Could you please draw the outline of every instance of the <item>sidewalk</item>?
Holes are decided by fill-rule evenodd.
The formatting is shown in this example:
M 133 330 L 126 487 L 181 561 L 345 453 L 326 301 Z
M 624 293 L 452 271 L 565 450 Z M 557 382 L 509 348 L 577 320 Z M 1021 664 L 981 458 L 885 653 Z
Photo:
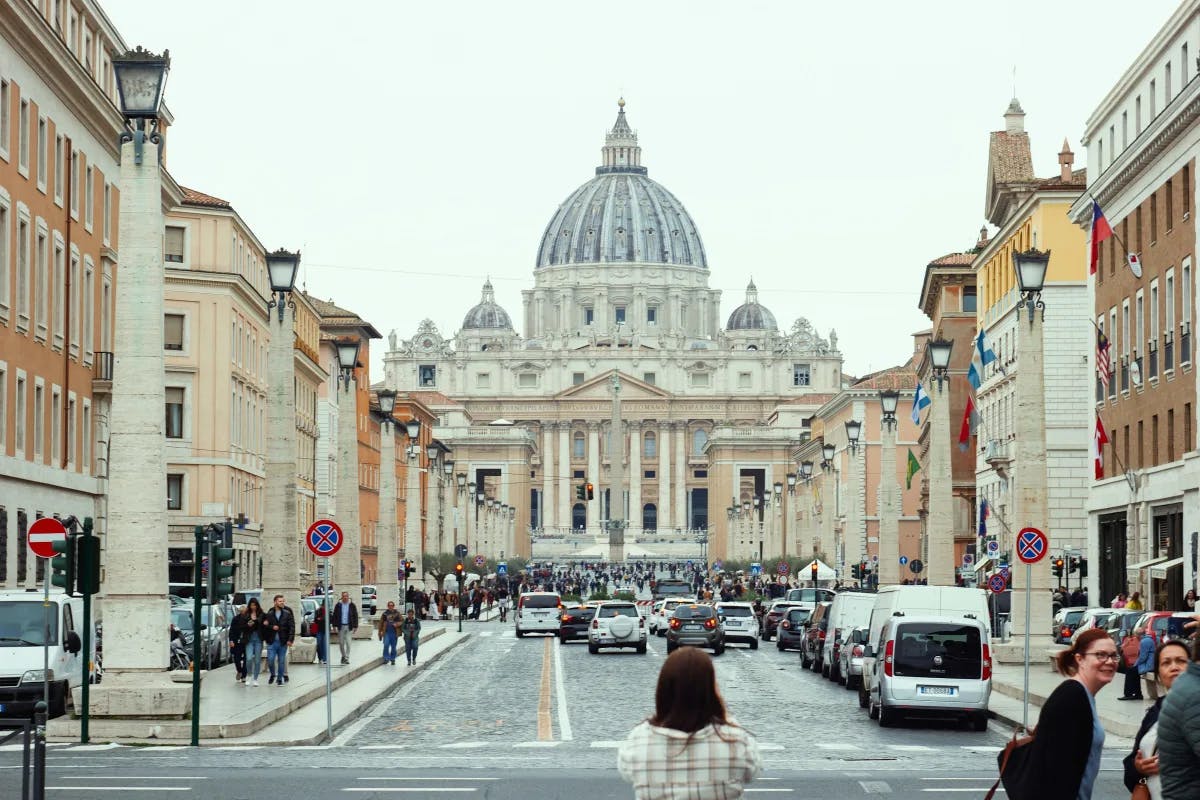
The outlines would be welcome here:
M 1136 735 L 1149 701 L 1119 701 L 1124 675 L 1118 674 L 1112 684 L 1101 690 L 1095 698 L 1100 720 L 1108 736 L 1105 747 L 1125 746 L 1132 747 L 1132 740 Z M 993 664 L 992 693 L 989 707 L 997 720 L 1013 728 L 1021 727 L 1023 711 L 1023 666 Z M 1029 723 L 1031 727 L 1036 726 L 1041 707 L 1052 692 L 1064 679 L 1043 661 L 1030 664 Z M 1114 737 L 1127 740 L 1128 743 L 1114 741 Z
M 324 742 L 326 735 L 325 669 L 321 664 L 289 664 L 289 682 L 281 687 L 268 684 L 265 664 L 258 688 L 237 683 L 232 664 L 202 675 L 200 713 L 200 740 L 202 745 L 312 745 Z M 417 667 L 409 667 L 400 659 L 396 665 L 382 665 L 382 644 L 376 639 L 352 641 L 350 666 L 333 665 L 332 672 L 333 729 L 358 716 L 361 710 L 410 680 L 471 636 L 469 632 L 457 633 L 457 622 L 424 622 Z M 165 745 L 190 743 L 191 720 L 104 719 L 92 718 L 89 725 L 91 741 Z M 80 719 L 63 717 L 49 722 L 47 738 L 51 741 L 79 741 Z M 403 658 L 403 644 L 398 654 Z

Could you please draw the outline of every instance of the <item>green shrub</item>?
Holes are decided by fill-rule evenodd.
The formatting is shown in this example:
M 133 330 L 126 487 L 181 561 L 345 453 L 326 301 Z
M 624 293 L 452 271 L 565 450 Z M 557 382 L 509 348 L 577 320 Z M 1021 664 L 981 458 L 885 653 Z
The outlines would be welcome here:
M 630 591 L 618 591 L 613 597 L 614 600 L 628 601 L 632 602 L 636 600 L 636 596 L 634 592 Z

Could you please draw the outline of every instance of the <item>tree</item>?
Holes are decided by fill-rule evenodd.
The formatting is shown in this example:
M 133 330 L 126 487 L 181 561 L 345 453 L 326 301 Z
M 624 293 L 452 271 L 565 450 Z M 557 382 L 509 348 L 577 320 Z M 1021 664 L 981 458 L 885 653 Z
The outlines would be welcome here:
M 424 569 L 426 573 L 434 578 L 438 590 L 442 589 L 444 578 L 448 575 L 454 574 L 454 569 L 459 560 L 451 553 L 442 553 L 437 555 L 426 554 L 424 558 Z

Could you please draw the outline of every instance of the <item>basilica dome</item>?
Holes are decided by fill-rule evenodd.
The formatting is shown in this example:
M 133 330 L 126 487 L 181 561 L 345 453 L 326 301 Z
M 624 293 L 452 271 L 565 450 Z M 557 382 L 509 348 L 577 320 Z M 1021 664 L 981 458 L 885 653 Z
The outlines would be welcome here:
M 647 168 L 641 165 L 641 153 L 636 134 L 627 123 L 622 98 L 617 119 L 602 148 L 602 165 L 596 168 L 596 176 L 573 192 L 560 206 L 551 219 L 541 240 L 536 264 L 538 268 L 566 264 L 645 262 L 695 266 L 708 269 L 704 249 L 694 222 L 681 202 L 663 186 L 647 177 Z
M 511 330 L 513 326 L 508 314 L 495 300 L 493 287 L 489 279 L 483 286 L 481 302 L 468 311 L 462 325 L 462 329 L 504 329 Z
M 771 330 L 777 330 L 778 326 L 774 314 L 758 302 L 757 289 L 752 279 L 747 287 L 746 296 L 746 301 L 731 313 L 726 329 L 728 331 Z

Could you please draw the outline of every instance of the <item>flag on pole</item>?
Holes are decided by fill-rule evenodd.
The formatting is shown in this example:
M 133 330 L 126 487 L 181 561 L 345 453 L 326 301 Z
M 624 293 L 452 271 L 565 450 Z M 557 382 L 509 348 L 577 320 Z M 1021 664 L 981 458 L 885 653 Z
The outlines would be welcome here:
M 1098 329 L 1097 333 L 1096 362 L 1097 372 L 1103 386 L 1107 389 L 1111 376 L 1111 342 L 1103 331 Z
M 912 477 L 922 468 L 914 455 L 911 449 L 908 449 L 908 455 L 906 477 L 906 488 L 911 490 Z
M 959 449 L 964 452 L 968 449 L 970 437 L 976 433 L 980 419 L 979 415 L 975 407 L 973 397 L 968 394 L 958 442 Z
M 1098 203 L 1094 199 L 1093 204 L 1093 215 L 1090 238 L 1090 248 L 1089 275 L 1096 273 L 1099 254 L 1099 246 L 1103 241 L 1112 236 L 1113 232 Z
M 989 505 L 985 497 L 980 502 L 978 530 L 978 535 L 981 539 L 987 535 L 987 530 L 986 521 L 990 514 Z
M 920 412 L 931 404 L 931 400 L 928 394 L 924 390 L 922 385 L 918 382 L 915 389 L 913 405 L 911 416 L 914 425 L 920 425 Z
M 972 357 L 967 377 L 974 390 L 978 391 L 982 383 L 984 366 L 996 361 L 996 355 L 992 348 L 986 344 L 984 332 L 981 328 L 974 344 Z
M 1093 458 L 1094 464 L 1095 480 L 1102 480 L 1104 476 L 1103 447 L 1110 442 L 1101 419 L 1097 414 L 1094 436 Z

